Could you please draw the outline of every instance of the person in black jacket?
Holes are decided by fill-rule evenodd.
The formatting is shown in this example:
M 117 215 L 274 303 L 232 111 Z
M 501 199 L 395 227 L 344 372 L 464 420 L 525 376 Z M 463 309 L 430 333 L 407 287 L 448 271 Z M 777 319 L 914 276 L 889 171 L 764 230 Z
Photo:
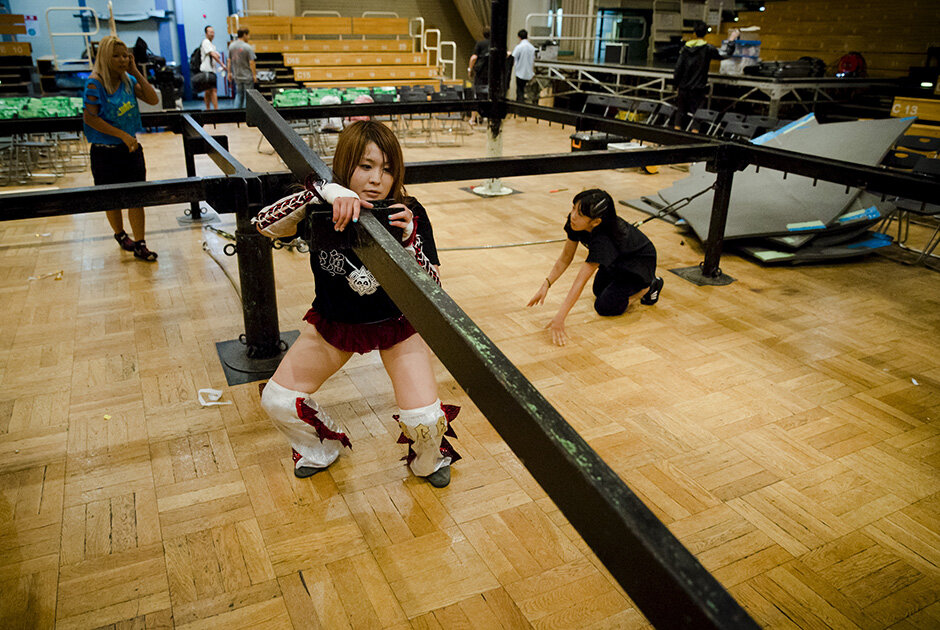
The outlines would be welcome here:
M 703 40 L 709 29 L 705 22 L 697 22 L 694 28 L 695 39 L 688 41 L 681 49 L 674 73 L 674 84 L 677 90 L 677 108 L 674 126 L 678 129 L 684 129 L 688 124 L 692 115 L 704 102 L 707 90 L 707 83 L 710 61 L 728 58 L 734 51 L 734 41 L 740 37 L 740 32 L 736 28 L 730 32 L 728 41 L 721 51 Z
M 488 78 L 488 60 L 489 51 L 491 46 L 490 39 L 491 31 L 489 26 L 483 28 L 484 39 L 477 41 L 468 64 L 468 77 L 472 83 L 474 97 L 481 98 L 485 95 L 483 87 L 487 82 Z M 480 114 L 476 112 L 471 112 L 470 125 L 478 124 L 481 120 Z

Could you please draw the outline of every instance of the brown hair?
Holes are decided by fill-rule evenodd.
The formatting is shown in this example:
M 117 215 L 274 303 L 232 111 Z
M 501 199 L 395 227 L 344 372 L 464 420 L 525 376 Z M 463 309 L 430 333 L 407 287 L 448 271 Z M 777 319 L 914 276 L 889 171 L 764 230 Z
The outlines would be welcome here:
M 394 133 L 381 122 L 370 121 L 357 121 L 342 131 L 338 139 L 333 161 L 333 168 L 336 183 L 348 187 L 351 178 L 369 142 L 375 143 L 384 156 L 393 178 L 390 195 L 398 203 L 406 202 L 406 194 L 404 186 L 404 163 L 401 147 Z
M 239 28 L 236 35 L 239 39 L 247 35 L 249 35 L 250 31 L 248 28 Z

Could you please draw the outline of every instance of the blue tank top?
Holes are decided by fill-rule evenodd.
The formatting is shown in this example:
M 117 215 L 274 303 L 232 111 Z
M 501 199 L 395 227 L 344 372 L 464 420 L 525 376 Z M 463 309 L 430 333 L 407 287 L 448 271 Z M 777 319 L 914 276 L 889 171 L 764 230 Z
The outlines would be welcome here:
M 86 82 L 83 93 L 83 106 L 95 105 L 99 106 L 98 116 L 115 127 L 133 136 L 143 129 L 136 96 L 134 90 L 136 86 L 136 79 L 128 74 L 130 81 L 130 88 L 124 81 L 120 82 L 118 87 L 113 94 L 108 94 L 102 83 L 97 79 L 90 78 Z M 95 144 L 123 144 L 118 137 L 101 132 L 92 128 L 88 124 L 84 124 L 84 132 L 89 142 Z M 89 100 L 89 96 L 97 98 L 96 102 Z

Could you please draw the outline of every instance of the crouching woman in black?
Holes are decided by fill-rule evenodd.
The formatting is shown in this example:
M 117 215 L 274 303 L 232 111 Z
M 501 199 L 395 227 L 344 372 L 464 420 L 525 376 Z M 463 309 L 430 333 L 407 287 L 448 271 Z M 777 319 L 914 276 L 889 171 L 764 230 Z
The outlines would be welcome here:
M 557 345 L 564 345 L 567 340 L 564 324 L 566 317 L 579 298 L 588 281 L 596 273 L 592 291 L 596 297 L 594 308 L 601 316 L 617 316 L 626 312 L 631 297 L 646 289 L 640 303 L 648 305 L 656 304 L 663 286 L 663 279 L 656 276 L 656 251 L 651 241 L 638 229 L 617 216 L 611 196 L 601 189 L 590 189 L 576 195 L 564 229 L 567 235 L 564 249 L 528 306 L 543 304 L 550 287 L 564 272 L 572 262 L 579 243 L 588 247 L 588 255 L 556 315 L 546 326 L 551 329 L 553 342 Z

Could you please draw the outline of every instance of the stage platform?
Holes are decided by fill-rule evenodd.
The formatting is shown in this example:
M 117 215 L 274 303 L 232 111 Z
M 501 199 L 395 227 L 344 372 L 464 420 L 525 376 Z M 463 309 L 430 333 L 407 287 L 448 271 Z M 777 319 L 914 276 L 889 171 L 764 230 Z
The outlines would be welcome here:
M 733 109 L 740 103 L 753 103 L 763 107 L 767 116 L 778 118 L 782 107 L 796 105 L 802 107 L 800 114 L 814 111 L 817 103 L 847 101 L 857 90 L 896 85 L 896 79 L 866 79 L 823 77 L 778 79 L 759 77 L 710 74 L 707 107 L 711 109 Z M 675 96 L 675 90 L 671 84 L 674 69 L 670 66 L 654 66 L 597 64 L 581 62 L 537 61 L 535 65 L 536 78 L 542 82 L 564 83 L 569 89 L 553 92 L 555 97 L 588 91 L 602 91 L 619 96 L 665 101 Z

